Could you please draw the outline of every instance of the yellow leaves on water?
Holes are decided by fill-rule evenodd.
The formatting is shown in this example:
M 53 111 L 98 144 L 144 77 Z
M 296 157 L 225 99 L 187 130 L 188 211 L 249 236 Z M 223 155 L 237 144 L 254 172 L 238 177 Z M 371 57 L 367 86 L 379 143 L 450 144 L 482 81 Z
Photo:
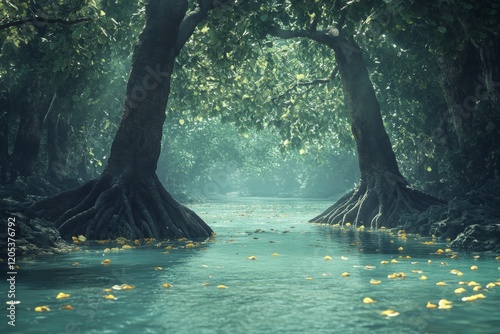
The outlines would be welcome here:
M 112 262 L 108 259 L 106 259 L 102 261 L 101 264 L 106 265 L 108 265 Z
M 115 300 L 117 299 L 114 295 L 110 294 L 106 295 L 103 297 L 108 300 Z
M 467 291 L 463 288 L 458 288 L 454 290 L 454 293 L 458 294 L 466 292 Z
M 327 255 L 327 256 L 324 257 L 324 260 L 328 261 L 332 260 L 332 257 Z
M 164 283 L 163 282 L 162 287 L 168 289 L 172 287 L 173 286 L 169 283 Z
M 257 257 L 252 255 L 252 256 L 247 257 L 248 260 L 256 260 L 257 258 Z
M 38 306 L 34 308 L 34 311 L 37 312 L 46 312 L 50 311 L 50 310 L 49 306 Z
M 388 275 L 388 278 L 391 279 L 401 278 L 402 279 L 406 278 L 408 276 L 403 272 L 398 272 L 400 273 L 395 273 Z
M 121 284 L 123 285 L 116 285 L 112 286 L 111 290 L 118 290 L 116 291 L 123 290 L 130 290 L 135 289 L 135 286 L 126 284 Z M 111 291 L 109 290 L 110 291 L 105 291 L 107 292 Z
M 389 261 L 384 260 L 379 263 L 383 264 L 389 264 Z
M 443 249 L 439 249 L 434 253 L 437 254 L 441 254 L 445 252 Z
M 495 283 L 491 282 L 492 283 L 488 283 L 486 286 L 486 288 L 490 289 L 495 287 L 497 285 Z
M 192 243 L 188 243 L 184 246 L 187 248 L 194 248 L 195 246 L 195 244 L 191 242 Z
M 369 297 L 365 297 L 363 300 L 363 303 L 368 304 L 373 303 L 377 302 L 376 301 Z
M 132 249 L 133 247 L 129 245 L 123 245 L 122 248 L 124 250 Z
M 227 289 L 228 287 L 222 284 L 221 284 L 216 287 L 219 289 Z
M 72 240 L 75 244 L 82 243 L 86 241 L 86 237 L 82 235 L 77 236 L 79 237 L 73 236 L 72 235 Z
M 74 307 L 71 305 L 63 305 L 65 306 L 61 306 L 60 309 L 63 310 L 74 310 Z
M 399 252 L 400 250 L 400 252 L 404 250 L 404 248 L 403 247 L 399 247 L 398 250 Z
M 472 270 L 478 270 L 478 267 L 475 265 L 474 265 L 469 268 Z
M 313 280 L 313 277 L 309 277 L 311 276 L 307 277 L 306 276 L 306 280 Z
M 341 275 L 343 277 L 347 277 L 351 275 L 347 272 L 342 272 Z
M 160 271 L 164 270 L 164 268 L 160 266 L 159 266 L 152 268 L 156 271 Z
M 436 285 L 439 286 L 446 286 L 447 284 L 445 282 L 441 281 L 439 282 L 437 282 Z
M 470 282 L 466 285 L 473 287 L 474 286 L 478 286 L 479 284 L 477 282 L 473 281 Z
M 381 313 L 382 316 L 393 317 L 398 316 L 400 313 L 390 309 L 383 311 Z
M 374 285 L 378 285 L 382 283 L 381 282 L 380 280 L 371 279 L 370 282 L 370 284 Z
M 60 292 L 56 297 L 56 299 L 60 299 L 69 298 L 70 296 L 70 294 L 65 294 L 67 293 Z
M 275 252 L 275 253 L 272 254 L 272 256 L 276 256 L 274 257 L 279 256 L 279 254 Z
M 427 276 L 423 275 L 418 279 L 423 280 L 427 280 Z
M 391 263 L 395 264 L 399 262 L 395 259 L 393 259 L 392 258 Z
M 461 271 L 454 269 L 453 269 L 449 272 L 452 274 L 459 276 L 463 276 L 463 273 Z
M 453 303 L 450 301 L 445 299 L 441 299 L 438 303 L 438 308 L 441 309 L 451 309 Z
M 428 301 L 426 307 L 430 309 L 436 308 L 439 306 Z
M 474 301 L 478 299 L 482 299 L 486 298 L 486 296 L 482 294 L 476 294 L 471 296 L 465 297 L 463 297 L 462 300 L 463 301 L 467 302 Z

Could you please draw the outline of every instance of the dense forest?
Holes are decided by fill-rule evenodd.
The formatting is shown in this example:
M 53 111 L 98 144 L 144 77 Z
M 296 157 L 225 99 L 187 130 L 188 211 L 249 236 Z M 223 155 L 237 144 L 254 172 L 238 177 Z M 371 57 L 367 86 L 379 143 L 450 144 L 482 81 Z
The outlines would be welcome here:
M 232 196 L 264 196 L 332 198 L 332 206 L 310 220 L 317 223 L 394 228 L 450 239 L 454 246 L 477 250 L 497 250 L 500 243 L 500 182 L 500 26 L 498 1 L 447 0 L 431 1 L 340 1 L 152 0 L 146 1 L 88 0 L 66 1 L 43 0 L 5 1 L 0 4 L 0 187 L 2 216 L 19 216 L 21 250 L 29 255 L 59 247 L 63 241 L 80 234 L 91 240 L 126 238 L 206 238 L 214 232 L 201 216 L 188 208 L 190 202 Z

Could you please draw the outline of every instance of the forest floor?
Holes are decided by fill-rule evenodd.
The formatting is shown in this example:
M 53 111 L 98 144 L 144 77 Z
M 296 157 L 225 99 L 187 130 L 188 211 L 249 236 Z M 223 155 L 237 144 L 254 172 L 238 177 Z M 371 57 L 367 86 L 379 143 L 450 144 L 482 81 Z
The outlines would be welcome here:
M 433 235 L 438 238 L 449 240 L 450 246 L 472 251 L 500 253 L 500 182 L 496 180 L 491 180 L 481 187 L 468 193 L 464 196 L 449 201 L 447 206 L 433 206 L 421 213 L 402 217 L 398 229 L 403 229 L 410 233 L 418 233 L 423 236 Z M 15 219 L 16 256 L 21 257 L 30 257 L 67 252 L 72 246 L 62 239 L 52 222 L 37 217 L 22 205 L 24 194 L 30 188 L 20 181 L 17 188 L 0 189 L 0 214 L 4 222 L 3 226 L 7 227 L 7 219 Z M 6 243 L 3 239 L 0 243 L 0 251 L 2 255 L 7 253 Z M 15 196 L 8 196 L 9 192 Z M 6 231 L 1 234 L 7 236 Z

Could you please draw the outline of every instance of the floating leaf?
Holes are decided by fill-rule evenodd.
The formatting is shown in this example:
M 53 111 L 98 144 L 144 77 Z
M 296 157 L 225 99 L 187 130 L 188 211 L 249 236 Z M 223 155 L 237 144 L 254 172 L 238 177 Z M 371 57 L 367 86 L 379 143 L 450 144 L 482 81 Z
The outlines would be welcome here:
M 427 303 L 426 307 L 429 308 L 436 308 L 439 307 L 435 304 L 430 303 L 432 302 L 427 302 Z
M 164 283 L 163 282 L 162 287 L 168 289 L 172 287 L 173 286 L 169 283 Z
M 71 305 L 63 305 L 65 306 L 61 306 L 60 309 L 63 310 L 74 310 L 74 307 Z
M 46 312 L 50 311 L 50 308 L 47 306 L 39 306 L 35 307 L 34 311 L 37 312 Z
M 60 299 L 69 298 L 70 296 L 71 295 L 61 292 L 56 296 L 56 299 Z
M 383 311 L 381 313 L 382 316 L 394 317 L 399 315 L 401 313 L 392 310 L 390 309 Z
M 371 303 L 375 303 L 376 301 L 369 297 L 365 297 L 363 300 L 363 303 L 367 304 Z

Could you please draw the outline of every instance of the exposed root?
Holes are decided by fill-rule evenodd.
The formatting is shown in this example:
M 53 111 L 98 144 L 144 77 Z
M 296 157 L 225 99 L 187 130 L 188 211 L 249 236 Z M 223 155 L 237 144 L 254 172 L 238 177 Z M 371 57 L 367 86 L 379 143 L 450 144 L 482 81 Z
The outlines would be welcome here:
M 433 205 L 441 205 L 446 203 L 444 201 L 409 187 L 404 184 L 394 184 L 389 187 L 379 184 L 384 181 L 377 180 L 369 186 L 363 182 L 355 189 L 345 195 L 329 208 L 319 215 L 311 219 L 310 222 L 328 224 L 338 224 L 342 225 L 350 223 L 357 227 L 362 225 L 373 228 L 378 228 L 382 226 L 389 228 L 395 227 L 403 214 L 415 213 L 423 211 Z
M 97 179 L 90 182 L 78 188 L 35 203 L 29 208 L 41 216 L 51 219 L 59 230 L 63 238 L 69 238 L 76 235 L 83 235 L 90 240 L 114 239 L 118 237 L 124 237 L 129 239 L 146 238 L 167 239 L 184 237 L 188 238 L 207 237 L 212 234 L 211 228 L 196 214 L 176 201 L 165 189 L 156 176 L 148 178 L 114 178 L 104 175 Z

